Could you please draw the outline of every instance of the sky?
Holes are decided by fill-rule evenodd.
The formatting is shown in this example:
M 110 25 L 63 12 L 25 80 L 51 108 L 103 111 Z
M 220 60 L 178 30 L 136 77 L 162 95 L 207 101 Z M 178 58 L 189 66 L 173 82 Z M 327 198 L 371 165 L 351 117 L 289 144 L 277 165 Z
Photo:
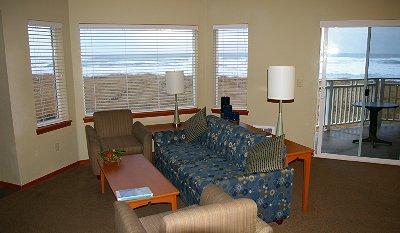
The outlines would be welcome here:
M 329 33 L 328 52 L 333 54 L 342 53 L 358 53 L 365 54 L 368 34 L 368 27 L 351 28 L 347 27 L 345 28 L 330 28 Z M 371 54 L 400 54 L 400 27 L 373 27 L 371 31 Z

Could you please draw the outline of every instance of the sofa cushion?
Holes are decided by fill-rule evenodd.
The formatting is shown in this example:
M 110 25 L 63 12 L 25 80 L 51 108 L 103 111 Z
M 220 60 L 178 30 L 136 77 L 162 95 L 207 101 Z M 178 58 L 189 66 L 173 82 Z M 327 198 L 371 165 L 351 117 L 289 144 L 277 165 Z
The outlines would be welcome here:
M 190 164 L 186 164 L 186 166 L 181 168 L 181 173 L 183 173 L 187 183 L 196 192 L 200 195 L 202 191 L 207 185 L 215 182 L 216 180 L 225 179 L 242 175 L 244 171 L 237 167 L 233 161 L 221 160 L 223 159 L 215 157 L 204 160 L 199 161 Z
M 251 131 L 245 128 L 238 125 L 233 124 L 228 121 L 212 115 L 207 116 L 208 127 L 209 131 L 198 138 L 193 142 L 201 144 L 205 146 L 211 150 L 219 156 L 231 161 L 234 161 L 236 166 L 240 168 L 245 172 L 246 162 L 246 158 L 248 149 L 252 146 L 266 140 L 266 137 Z
M 284 144 L 284 135 L 282 135 L 277 137 L 267 140 L 251 147 L 248 152 L 247 160 L 246 171 L 250 173 L 259 172 L 267 172 L 279 170 L 283 168 Z
M 203 147 L 202 145 L 190 143 L 181 143 L 179 144 L 172 144 L 162 147 L 158 151 L 162 156 L 161 160 L 167 161 L 170 167 L 177 171 L 183 170 L 189 164 L 193 164 L 199 161 L 206 161 L 210 159 L 216 159 L 213 161 L 223 161 L 223 159 L 217 157 L 212 151 L 208 149 Z M 179 153 L 176 152 L 179 151 Z
M 198 112 L 190 118 L 185 122 L 185 138 L 186 142 L 191 142 L 204 133 L 208 130 L 206 116 L 206 108 L 204 107 L 203 109 Z
M 143 149 L 143 145 L 139 142 L 135 136 L 131 135 L 130 135 L 125 136 L 109 137 L 104 138 L 100 138 L 101 145 L 102 147 L 102 151 L 117 148 L 121 148 L 125 150 L 125 154 L 138 154 L 142 153 Z

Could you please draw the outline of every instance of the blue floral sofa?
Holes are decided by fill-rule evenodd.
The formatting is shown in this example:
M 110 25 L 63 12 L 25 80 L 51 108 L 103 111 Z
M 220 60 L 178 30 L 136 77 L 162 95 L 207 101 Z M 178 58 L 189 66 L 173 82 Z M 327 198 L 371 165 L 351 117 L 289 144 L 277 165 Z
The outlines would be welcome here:
M 154 133 L 155 147 L 155 163 L 157 168 L 179 189 L 181 198 L 187 205 L 198 204 L 203 190 L 209 183 L 214 183 L 234 198 L 246 197 L 254 200 L 258 206 L 258 216 L 267 222 L 281 221 L 289 216 L 293 189 L 293 170 L 286 167 L 283 160 L 283 169 L 266 173 L 254 173 L 248 174 L 245 169 L 246 165 L 247 150 L 252 146 L 265 140 L 271 139 L 212 115 L 208 115 L 207 119 L 208 131 L 189 143 L 185 142 L 185 130 L 167 131 Z

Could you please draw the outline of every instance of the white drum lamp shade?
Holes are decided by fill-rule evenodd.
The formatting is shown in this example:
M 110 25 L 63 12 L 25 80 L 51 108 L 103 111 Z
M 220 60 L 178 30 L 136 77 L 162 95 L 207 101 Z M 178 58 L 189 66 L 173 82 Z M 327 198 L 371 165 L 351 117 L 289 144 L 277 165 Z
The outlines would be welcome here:
M 166 74 L 166 89 L 167 93 L 172 94 L 176 94 L 183 93 L 184 91 L 184 72 L 182 71 L 167 71 Z
M 278 118 L 276 135 L 279 136 L 283 134 L 282 108 L 282 100 L 290 100 L 294 99 L 295 79 L 295 66 L 269 66 L 268 69 L 267 95 L 267 99 L 272 99 L 279 100 L 279 113 Z
M 269 66 L 268 69 L 268 77 L 267 88 L 268 92 L 267 97 L 268 99 L 285 100 L 290 100 L 294 99 L 295 79 L 295 66 Z

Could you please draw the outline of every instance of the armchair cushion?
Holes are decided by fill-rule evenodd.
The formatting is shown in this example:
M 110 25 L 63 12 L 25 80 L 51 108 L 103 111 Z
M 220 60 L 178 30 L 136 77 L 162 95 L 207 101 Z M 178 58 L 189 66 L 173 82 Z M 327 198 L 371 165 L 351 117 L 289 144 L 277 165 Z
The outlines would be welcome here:
M 110 137 L 101 138 L 100 140 L 102 148 L 102 151 L 117 148 L 121 148 L 125 150 L 125 154 L 137 154 L 142 153 L 143 149 L 143 146 L 134 135 L 128 135 L 124 136 L 120 136 Z
M 284 151 L 284 135 L 280 136 L 266 140 L 250 148 L 248 152 L 247 162 L 246 166 L 246 170 L 248 173 L 261 172 L 268 172 L 275 171 L 279 170 L 283 168 L 283 163 L 285 154 Z
M 95 127 L 97 134 L 100 138 L 109 137 L 122 136 L 127 135 L 131 135 L 132 131 L 132 125 L 131 110 L 112 110 L 110 111 L 101 111 L 93 113 L 93 118 L 95 123 Z
M 206 108 L 204 107 L 203 109 L 198 112 L 185 122 L 185 131 L 186 139 L 185 137 L 186 142 L 191 142 L 201 135 L 201 134 L 205 133 L 208 129 L 206 117 Z

